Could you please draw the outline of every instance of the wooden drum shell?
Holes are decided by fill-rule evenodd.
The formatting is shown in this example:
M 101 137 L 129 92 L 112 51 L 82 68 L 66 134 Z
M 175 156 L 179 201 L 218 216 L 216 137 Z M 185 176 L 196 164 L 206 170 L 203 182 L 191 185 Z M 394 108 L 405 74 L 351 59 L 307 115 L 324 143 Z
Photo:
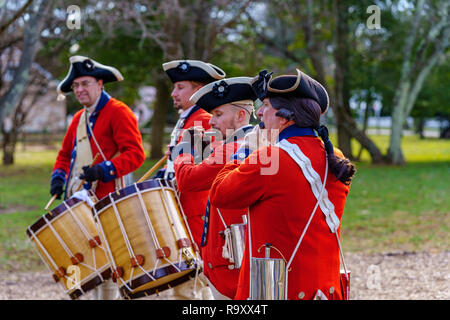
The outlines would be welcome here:
M 111 273 L 110 265 L 105 252 L 102 248 L 104 241 L 99 236 L 98 229 L 92 215 L 92 208 L 85 202 L 76 198 L 70 198 L 48 213 L 44 215 L 28 228 L 26 232 L 30 239 L 35 245 L 42 260 L 53 273 L 54 280 L 61 284 L 63 289 L 72 299 L 76 299 L 84 293 L 93 289 L 110 277 Z M 79 287 L 70 279 L 75 279 L 79 281 Z M 100 241 L 100 246 L 91 244 Z
M 134 184 L 115 192 L 100 200 L 94 207 L 95 216 L 105 239 L 112 270 L 120 270 L 117 281 L 122 296 L 126 298 L 135 298 L 159 292 L 187 281 L 196 270 L 197 262 L 190 235 L 183 219 L 179 204 L 175 195 L 175 189 L 165 180 L 156 179 Z M 183 254 L 183 258 L 192 257 L 192 259 L 181 259 L 179 239 L 186 239 L 188 245 L 183 249 L 187 256 Z M 137 266 L 132 264 L 133 255 L 143 258 L 142 264 Z M 158 256 L 158 248 L 164 248 L 165 257 Z

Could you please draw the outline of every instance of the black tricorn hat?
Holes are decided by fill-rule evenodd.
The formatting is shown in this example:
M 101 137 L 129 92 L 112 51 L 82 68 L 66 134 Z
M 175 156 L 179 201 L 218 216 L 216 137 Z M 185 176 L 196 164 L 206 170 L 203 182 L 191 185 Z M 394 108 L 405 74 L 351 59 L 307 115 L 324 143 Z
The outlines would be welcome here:
M 226 74 L 223 70 L 216 66 L 212 64 L 197 60 L 172 60 L 174 61 L 167 62 L 162 65 L 164 70 L 167 74 L 172 82 L 173 83 L 180 81 L 196 81 L 204 83 L 208 83 L 225 78 Z
M 298 69 L 297 69 L 297 75 L 282 75 L 272 79 L 270 74 L 265 70 L 261 71 L 254 79 L 252 86 L 259 99 L 262 100 L 267 97 L 286 97 L 293 96 L 312 99 L 318 103 L 321 109 L 321 113 L 324 114 L 327 110 L 329 106 L 329 97 L 327 92 L 323 86 L 317 81 Z
M 97 62 L 87 57 L 77 55 L 70 57 L 70 67 L 69 71 L 67 75 L 59 84 L 57 88 L 57 93 L 61 95 L 68 93 L 72 91 L 71 87 L 73 80 L 79 77 L 84 76 L 91 76 L 97 79 L 102 79 L 104 83 L 117 81 L 121 81 L 124 79 L 122 75 L 116 68 L 104 65 Z
M 253 78 L 249 77 L 234 77 L 213 82 L 206 85 L 197 91 L 190 97 L 190 101 L 208 112 L 210 112 L 217 107 L 225 104 L 242 102 L 251 103 L 257 99 L 257 98 L 252 88 L 252 84 Z

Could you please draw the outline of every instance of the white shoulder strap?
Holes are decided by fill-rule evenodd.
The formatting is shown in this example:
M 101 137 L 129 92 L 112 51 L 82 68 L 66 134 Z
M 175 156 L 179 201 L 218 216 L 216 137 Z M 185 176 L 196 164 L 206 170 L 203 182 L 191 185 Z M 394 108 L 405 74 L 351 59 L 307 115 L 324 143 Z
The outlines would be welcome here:
M 79 188 L 82 183 L 81 179 L 79 179 L 79 175 L 83 172 L 81 167 L 92 164 L 93 158 L 92 151 L 86 126 L 87 123 L 89 123 L 86 108 L 84 108 L 79 119 L 78 125 L 76 131 L 76 155 L 69 179 L 67 188 L 66 193 L 67 198 L 71 197 Z M 92 185 L 93 190 L 95 190 L 96 185 Z
M 299 166 L 310 185 L 314 195 L 318 201 L 323 186 L 319 175 L 313 168 L 310 160 L 300 149 L 297 144 L 292 144 L 286 140 L 284 138 L 281 142 L 277 143 L 277 146 L 287 152 L 291 157 Z M 324 214 L 326 222 L 329 227 L 331 232 L 334 233 L 339 229 L 340 222 L 334 211 L 334 206 L 330 200 L 329 201 L 328 194 L 326 188 L 325 188 L 319 203 L 320 208 Z
M 186 118 L 182 118 L 180 117 L 172 131 L 171 136 L 171 140 L 169 144 L 169 147 L 173 147 L 177 145 L 178 139 L 180 138 Z M 169 174 L 173 173 L 173 175 L 175 171 L 174 168 L 174 161 L 169 158 L 171 157 L 169 157 L 166 162 L 166 166 L 164 175 L 164 179 L 169 179 Z

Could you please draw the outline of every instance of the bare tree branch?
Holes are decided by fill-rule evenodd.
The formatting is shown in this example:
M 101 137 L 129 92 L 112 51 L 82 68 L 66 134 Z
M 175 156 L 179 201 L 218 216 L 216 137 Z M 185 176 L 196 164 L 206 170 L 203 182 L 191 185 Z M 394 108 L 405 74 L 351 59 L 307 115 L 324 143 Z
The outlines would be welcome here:
M 31 4 L 34 1 L 32 0 L 28 0 L 24 5 L 23 7 L 18 10 L 14 16 L 9 19 L 4 25 L 0 26 L 0 35 L 14 22 L 21 16 L 23 15 L 26 10 Z

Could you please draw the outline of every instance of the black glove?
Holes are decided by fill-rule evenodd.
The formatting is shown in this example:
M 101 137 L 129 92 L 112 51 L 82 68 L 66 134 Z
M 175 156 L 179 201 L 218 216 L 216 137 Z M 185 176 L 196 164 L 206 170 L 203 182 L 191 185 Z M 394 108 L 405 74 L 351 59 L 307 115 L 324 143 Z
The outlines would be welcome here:
M 61 196 L 63 192 L 63 188 L 65 183 L 63 179 L 57 178 L 55 178 L 51 180 L 51 184 L 50 193 L 52 196 L 57 195 L 56 199 L 61 199 Z
M 80 174 L 79 178 L 84 180 L 88 182 L 94 182 L 92 181 L 102 180 L 104 176 L 103 171 L 103 170 L 100 165 L 95 165 L 91 167 L 87 166 L 83 166 L 82 169 L 84 173 Z
M 164 167 L 163 169 L 159 169 L 156 174 L 152 177 L 152 179 L 156 179 L 160 178 L 160 179 L 164 178 L 165 172 L 166 169 Z
M 199 158 L 199 162 L 204 161 L 203 156 L 208 157 L 211 152 L 210 142 L 211 144 L 211 138 L 205 139 L 204 134 L 204 129 L 201 127 L 192 127 L 184 131 L 182 140 L 185 142 L 189 142 L 191 147 L 195 148 L 196 152 L 195 156 Z M 204 152 L 206 148 L 208 151 Z

